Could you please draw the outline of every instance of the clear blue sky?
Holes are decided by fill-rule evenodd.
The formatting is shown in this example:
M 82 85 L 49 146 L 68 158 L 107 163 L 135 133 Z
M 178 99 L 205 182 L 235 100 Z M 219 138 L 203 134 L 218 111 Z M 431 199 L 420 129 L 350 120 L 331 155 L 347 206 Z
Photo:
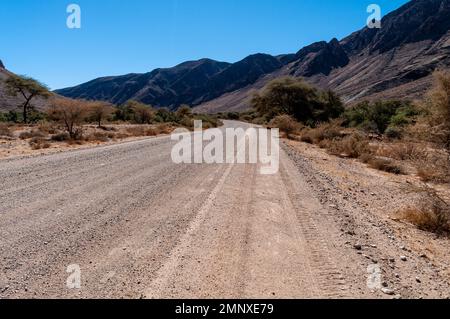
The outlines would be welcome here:
M 124 74 L 134 72 L 147 72 L 158 67 L 169 67 L 184 61 L 206 57 L 234 63 L 250 54 L 259 52 L 273 54 L 292 53 L 315 41 L 341 38 L 364 26 L 367 18 L 366 7 L 372 3 L 380 4 L 384 15 L 404 4 L 406 0 L 129 0 L 2 0 L 0 18 L 1 41 L 0 56 L 7 68 L 16 73 L 35 77 L 54 89 L 76 85 L 100 76 Z M 77 31 L 66 28 L 66 7 L 72 3 L 80 5 L 82 12 L 82 28 Z

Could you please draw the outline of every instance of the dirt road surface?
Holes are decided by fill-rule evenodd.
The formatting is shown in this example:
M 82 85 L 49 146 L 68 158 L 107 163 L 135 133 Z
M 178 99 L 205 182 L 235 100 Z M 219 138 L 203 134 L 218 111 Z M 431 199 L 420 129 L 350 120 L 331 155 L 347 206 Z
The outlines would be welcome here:
M 436 266 L 402 250 L 390 240 L 392 234 L 382 235 L 383 226 L 361 224 L 365 231 L 361 249 L 355 236 L 342 226 L 347 218 L 358 224 L 361 216 L 355 204 L 341 209 L 322 198 L 320 188 L 322 182 L 306 158 L 285 144 L 282 148 L 279 174 L 261 175 L 257 164 L 188 164 L 176 165 L 169 158 L 174 144 L 168 137 L 156 138 L 44 156 L 0 161 L 0 298 L 356 298 L 443 297 L 449 291 Z M 69 265 L 79 265 L 81 272 L 81 289 L 69 289 L 66 284 L 69 275 L 66 271 Z M 374 265 L 381 265 L 383 289 L 366 286 Z M 398 270 L 398 275 L 388 263 L 411 264 Z M 399 287 L 395 287 L 397 275 L 409 278 Z M 366 249 L 379 250 L 377 256 L 359 252 Z M 423 282 L 420 289 L 414 286 L 419 272 Z M 239 126 L 246 127 L 244 123 L 226 122 L 225 127 Z M 408 255 L 407 263 L 399 259 L 401 254 Z M 374 245 L 366 248 L 371 237 Z

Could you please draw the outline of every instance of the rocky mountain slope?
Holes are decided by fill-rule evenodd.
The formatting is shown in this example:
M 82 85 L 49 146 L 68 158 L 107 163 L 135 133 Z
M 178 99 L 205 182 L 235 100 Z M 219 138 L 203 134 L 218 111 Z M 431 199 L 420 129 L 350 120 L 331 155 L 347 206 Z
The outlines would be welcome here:
M 3 111 L 16 110 L 17 106 L 19 105 L 17 99 L 9 96 L 6 89 L 4 82 L 11 74 L 10 72 L 6 70 L 4 65 L 2 61 L 0 59 L 0 111 Z
M 271 79 L 282 76 L 290 76 L 303 77 L 312 83 L 324 88 L 336 90 L 348 103 L 364 99 L 387 98 L 413 98 L 421 96 L 430 84 L 431 73 L 438 68 L 450 67 L 450 0 L 413 0 L 383 18 L 381 30 L 365 28 L 339 41 L 335 38 L 329 42 L 318 42 L 305 47 L 295 54 L 288 54 L 275 57 L 263 54 L 252 55 L 239 62 L 232 64 L 205 59 L 184 63 L 172 68 L 155 70 L 149 73 L 100 78 L 78 86 L 56 91 L 62 95 L 75 98 L 98 99 L 119 103 L 134 99 L 160 107 L 165 106 L 175 108 L 182 104 L 198 106 L 196 110 L 210 112 L 245 109 L 249 107 L 249 99 L 255 90 L 262 88 Z
M 382 18 L 382 29 L 373 29 L 365 28 L 339 41 L 332 40 L 329 44 L 318 42 L 300 50 L 292 61 L 275 72 L 262 77 L 254 84 L 198 106 L 199 111 L 213 112 L 231 110 L 241 110 L 249 107 L 249 100 L 254 90 L 262 88 L 269 81 L 276 77 L 287 76 L 304 77 L 308 81 L 323 88 L 335 90 L 349 103 L 364 99 L 391 98 L 407 98 L 412 99 L 420 97 L 430 86 L 432 72 L 437 69 L 450 67 L 450 0 L 414 0 Z
M 21 108 L 20 108 L 25 101 L 24 98 L 19 95 L 15 97 L 11 96 L 7 93 L 7 90 L 4 82 L 12 75 L 15 75 L 4 67 L 5 66 L 0 59 L 0 112 L 17 111 L 21 111 Z M 38 110 L 42 110 L 46 108 L 48 104 L 48 101 L 41 98 L 35 98 L 32 102 L 33 107 Z

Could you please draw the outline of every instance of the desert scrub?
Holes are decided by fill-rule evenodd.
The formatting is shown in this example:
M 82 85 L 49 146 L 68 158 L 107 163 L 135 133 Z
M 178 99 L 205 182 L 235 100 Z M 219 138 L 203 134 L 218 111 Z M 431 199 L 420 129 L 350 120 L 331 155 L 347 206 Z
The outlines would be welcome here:
M 62 132 L 64 133 L 58 133 L 54 135 L 51 136 L 51 140 L 57 142 L 61 142 L 70 140 L 70 135 L 68 133 Z
M 341 123 L 342 122 L 337 120 L 327 123 L 323 123 L 314 128 L 306 127 L 301 131 L 300 135 L 300 139 L 304 142 L 314 144 L 318 144 L 325 140 L 330 140 L 339 139 L 343 137 Z
M 33 150 L 47 149 L 51 147 L 51 144 L 45 139 L 41 137 L 33 137 L 29 142 L 29 144 Z
M 288 115 L 281 115 L 276 117 L 270 122 L 269 127 L 274 128 L 278 128 L 281 132 L 285 133 L 287 138 L 291 138 L 293 134 L 297 132 L 300 128 L 300 124 L 292 117 Z
M 411 192 L 420 194 L 420 203 L 414 206 L 410 206 L 398 212 L 398 215 L 403 219 L 413 224 L 422 230 L 435 233 L 439 235 L 450 235 L 450 205 L 436 192 L 437 191 L 426 185 L 411 187 Z
M 341 138 L 336 138 L 328 142 L 325 147 L 330 154 L 344 157 L 355 158 L 359 158 L 364 155 L 373 153 L 368 138 L 364 134 L 358 133 L 354 133 Z
M 7 124 L 5 123 L 0 123 L 0 136 L 11 137 L 13 136 L 13 134 L 11 130 Z
M 32 130 L 30 131 L 22 132 L 19 136 L 20 139 L 24 140 L 34 138 L 44 138 L 48 135 L 46 133 L 39 130 Z
M 398 175 L 405 174 L 403 168 L 399 165 L 398 165 L 391 160 L 390 159 L 380 158 L 372 157 L 374 158 L 367 159 L 366 162 L 369 166 L 369 167 L 382 171 Z

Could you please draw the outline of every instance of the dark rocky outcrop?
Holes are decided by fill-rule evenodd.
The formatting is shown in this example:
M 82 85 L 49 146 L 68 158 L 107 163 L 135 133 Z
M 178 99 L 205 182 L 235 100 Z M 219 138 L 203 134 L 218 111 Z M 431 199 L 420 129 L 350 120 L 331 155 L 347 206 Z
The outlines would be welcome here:
M 346 66 L 349 62 L 349 58 L 337 39 L 334 39 L 328 43 L 326 42 L 318 42 L 304 48 L 297 53 L 295 63 L 291 68 L 291 75 L 309 77 L 319 74 L 329 75 L 333 69 Z

